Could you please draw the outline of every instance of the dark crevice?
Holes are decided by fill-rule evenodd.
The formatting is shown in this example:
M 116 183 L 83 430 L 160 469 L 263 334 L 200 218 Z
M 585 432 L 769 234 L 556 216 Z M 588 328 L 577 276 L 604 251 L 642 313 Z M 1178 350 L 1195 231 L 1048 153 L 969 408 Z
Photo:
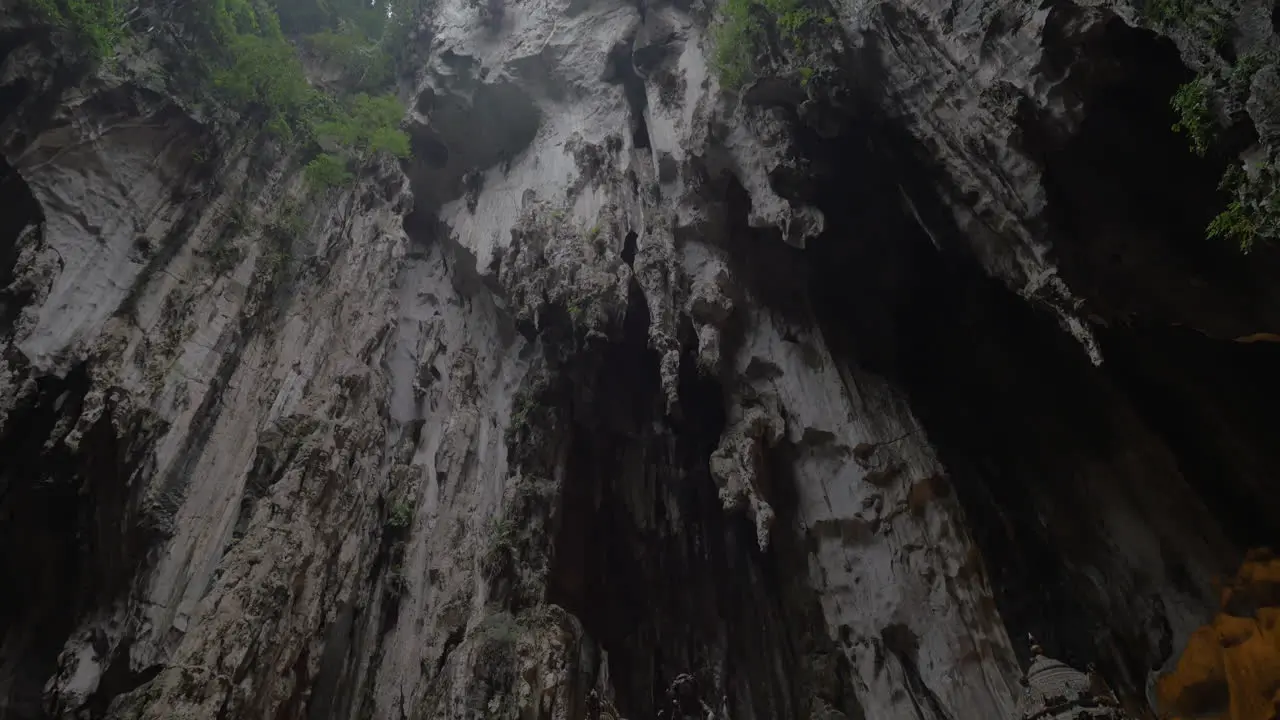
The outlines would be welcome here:
M 546 600 L 566 608 L 580 619 L 588 635 L 607 653 L 619 711 L 629 717 L 671 716 L 674 700 L 667 694 L 679 675 L 692 677 L 675 695 L 695 695 L 717 708 L 723 698 L 731 716 L 753 712 L 759 717 L 805 717 L 814 696 L 808 661 L 835 668 L 838 689 L 824 698 L 853 718 L 861 717 L 851 686 L 849 665 L 826 639 L 817 598 L 804 588 L 804 549 L 783 537 L 766 555 L 757 548 L 754 525 L 741 513 L 725 513 L 707 463 L 727 422 L 721 384 L 697 371 L 696 342 L 687 343 L 678 381 L 681 416 L 665 417 L 658 354 L 648 347 L 649 314 L 637 284 L 633 289 L 622 337 L 602 350 L 588 377 L 574 379 L 572 432 Z M 784 524 L 797 512 L 794 485 L 783 450 L 770 456 L 768 487 Z M 748 205 L 734 203 L 735 227 L 745 232 Z
M 624 262 L 629 266 L 633 266 L 634 261 L 637 249 L 638 234 L 633 230 L 627 233 L 624 240 L 624 244 L 621 256 Z
M 129 588 L 157 535 L 149 529 L 135 491 L 154 470 L 149 448 L 155 434 L 165 431 L 162 423 L 147 429 L 142 417 L 117 410 L 113 396 L 106 397 L 101 419 L 85 429 L 75 451 L 61 442 L 72 426 L 66 419 L 80 416 L 90 384 L 88 367 L 81 365 L 69 372 L 65 379 L 48 376 L 36 379 L 37 395 L 11 415 L 0 443 L 0 533 L 0 577 L 23 578 L 21 589 L 11 583 L 0 587 L 0 678 L 9 695 L 0 699 L 0 707 L 8 707 L 16 719 L 44 717 L 40 702 L 44 683 L 54 671 L 59 650 L 83 614 L 91 608 L 107 607 Z M 128 671 L 128 660 L 121 659 L 108 666 L 104 688 L 135 686 L 147 680 Z M 99 655 L 108 656 L 104 642 Z
M 154 679 L 163 670 L 163 665 L 153 665 L 136 672 L 132 669 L 129 653 L 133 643 L 129 640 L 125 640 L 111 653 L 110 659 L 96 689 L 85 704 L 90 718 L 100 718 L 105 717 L 111 701 L 117 697 L 134 691 Z
M 1228 200 L 1217 188 L 1229 160 L 1257 137 L 1248 123 L 1240 125 L 1244 134 L 1205 159 L 1190 152 L 1188 138 L 1169 129 L 1178 120 L 1169 100 L 1181 84 L 1193 79 L 1194 73 L 1183 65 L 1171 41 L 1113 18 L 1073 52 L 1088 59 L 1077 60 L 1061 92 L 1075 95 L 1083 106 L 1083 121 L 1069 137 L 1055 128 L 1054 118 L 1025 118 L 1023 132 L 1027 150 L 1043 163 L 1054 261 L 1073 292 L 1089 301 L 1089 310 L 1110 319 L 1140 316 L 1148 321 L 1191 325 L 1218 335 L 1244 334 L 1280 320 L 1280 297 L 1271 288 L 1280 267 L 1269 258 L 1243 256 L 1232 243 L 1206 238 L 1206 227 Z
M 6 289 L 13 281 L 17 256 L 20 251 L 18 241 L 25 228 L 43 221 L 41 209 L 24 179 L 6 162 L 0 157 L 0 208 L 4 208 L 0 215 L 0 338 L 8 335 L 19 312 L 29 299 L 25 294 L 17 295 Z
M 1280 496 L 1275 491 L 1275 468 L 1280 466 L 1280 449 L 1274 439 L 1280 436 L 1280 417 L 1275 412 L 1273 399 L 1280 396 L 1280 347 L 1272 343 L 1247 344 L 1213 340 L 1182 328 L 1137 328 L 1125 333 L 1107 333 L 1102 336 L 1110 372 L 1127 391 L 1145 422 L 1160 434 L 1177 457 L 1182 470 L 1214 517 L 1229 519 L 1222 527 L 1240 548 L 1274 545 L 1280 513 Z
M 0 87 L 0 124 L 2 124 L 19 111 L 21 105 L 30 95 L 32 83 L 31 78 L 20 75 L 12 81 Z M 35 42 L 43 43 L 47 41 L 47 33 L 29 28 L 0 30 L 0 67 L 2 67 L 11 53 L 27 44 Z
M 909 627 L 899 622 L 882 629 L 880 640 L 886 650 L 894 656 L 905 677 L 906 690 L 919 718 L 927 718 L 931 720 L 952 720 L 952 715 L 947 712 L 937 695 L 924 682 L 919 669 L 919 639 Z
M 12 52 L 23 45 L 27 40 L 27 33 L 21 30 L 11 29 L 0 31 L 0 65 L 4 62 Z
M 647 99 L 644 81 L 637 72 L 634 66 L 631 48 L 635 38 L 630 37 L 614 48 L 609 55 L 610 73 L 613 82 L 621 84 L 630 110 L 633 146 L 637 149 L 650 149 L 650 139 L 646 121 Z
M 444 645 L 439 656 L 436 661 L 434 672 L 435 676 L 439 676 L 453 651 L 461 644 L 466 634 L 466 626 L 459 626 L 450 632 L 446 638 Z
M 447 166 L 449 159 L 449 152 L 447 146 L 436 137 L 426 133 L 419 133 L 412 136 L 413 155 L 423 161 L 429 169 L 439 169 Z
M 24 579 L 20 587 L 14 583 L 0 584 L 0 636 L 4 641 L 0 673 L 11 678 L 10 695 L 0 700 L 18 718 L 42 718 L 41 697 L 44 682 L 53 671 L 58 650 L 72 629 L 79 608 L 73 598 L 84 597 L 78 590 L 80 548 L 77 538 L 80 523 L 73 460 L 62 455 L 55 466 L 38 451 L 53 432 L 61 412 L 77 414 L 88 386 L 88 373 L 73 373 L 65 380 L 48 376 L 37 381 L 37 400 L 8 423 L 9 433 L 0 440 L 0 455 L 6 459 L 0 475 L 0 528 L 4 535 L 0 548 L 0 577 Z
M 30 91 L 30 81 L 25 78 L 19 78 L 10 83 L 0 86 L 0 123 L 4 122 L 21 104 L 27 97 Z
M 306 716 L 313 720 L 321 720 L 325 718 L 348 716 L 355 690 L 353 680 L 354 668 L 359 662 L 356 653 L 361 649 L 359 638 L 364 637 L 360 630 L 358 609 L 348 601 L 341 605 L 334 621 L 326 631 L 320 663 L 314 679 L 310 683 L 310 698 L 299 698 L 295 708 L 299 708 L 305 702 Z M 295 689 L 305 690 L 309 684 L 300 680 Z M 296 709 L 293 713 L 283 717 L 290 718 L 301 717 L 302 713 Z M 300 664 L 305 653 L 299 659 Z
M 1230 573 L 1238 559 L 1215 533 L 1226 533 L 1242 548 L 1278 536 L 1274 469 L 1280 458 L 1272 439 L 1280 428 L 1262 399 L 1276 396 L 1276 347 L 1215 341 L 1194 332 L 1168 330 L 1173 323 L 1232 331 L 1275 326 L 1269 288 L 1250 259 L 1205 242 L 1202 229 L 1221 205 L 1215 190 L 1223 162 L 1196 158 L 1170 127 L 1169 95 L 1189 76 L 1170 43 L 1115 21 L 1070 51 L 1047 48 L 1085 107 L 1084 120 L 1069 137 L 1052 117 L 1023 117 L 1026 147 L 1046 165 L 1050 207 L 1044 219 L 1068 283 L 1102 314 L 1134 320 L 1101 332 L 1107 364 L 1098 369 L 1052 316 L 987 276 L 935 190 L 948 184 L 928 152 L 898 126 L 869 111 L 850 119 L 843 137 L 830 142 L 800 131 L 801 148 L 824 173 L 811 200 L 826 213 L 828 230 L 805 252 L 812 304 L 835 358 L 888 378 L 903 389 L 944 465 L 983 559 L 1001 617 L 1013 638 L 1033 632 L 1051 654 L 1078 666 L 1093 662 L 1129 703 L 1146 706 L 1146 674 L 1174 652 L 1165 603 L 1145 579 L 1161 577 L 1184 594 L 1184 606 L 1213 611 L 1208 577 L 1191 575 L 1188 566 Z M 1115 560 L 1110 538 L 1099 532 L 1109 511 L 1132 512 L 1163 551 L 1163 568 L 1137 572 Z M 1141 513 L 1175 495 L 1186 500 L 1151 516 Z M 1098 573 L 1115 589 L 1094 588 Z

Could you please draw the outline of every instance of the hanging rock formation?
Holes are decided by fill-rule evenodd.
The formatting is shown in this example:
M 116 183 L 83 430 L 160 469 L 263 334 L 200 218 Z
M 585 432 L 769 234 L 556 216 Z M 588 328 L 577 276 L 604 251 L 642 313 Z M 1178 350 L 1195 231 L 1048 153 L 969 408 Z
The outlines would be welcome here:
M 1270 159 L 1276 139 L 1279 41 L 1270 8 L 1252 0 L 1215 10 L 1219 25 L 1118 2 L 816 1 L 803 52 L 765 31 L 754 81 L 731 92 L 712 68 L 712 8 L 702 3 L 598 0 L 437 0 L 414 31 L 414 73 L 401 79 L 413 159 L 376 162 L 352 188 L 307 192 L 289 150 L 180 99 L 164 79 L 165 4 L 139 3 L 158 45 L 92 71 L 58 30 L 0 2 L 0 718 L 403 718 L 953 720 L 1018 718 L 1029 632 L 1071 667 L 1094 665 L 1127 716 L 1266 718 L 1275 680 L 1272 604 L 1221 615 L 1212 577 L 1233 575 L 1247 550 L 1277 537 L 1280 373 L 1280 254 L 1264 240 L 1247 256 L 1203 231 L 1229 200 L 1216 187 L 1237 157 Z M 1170 97 L 1197 73 L 1237 82 L 1215 111 L 1221 137 L 1203 158 L 1174 130 Z

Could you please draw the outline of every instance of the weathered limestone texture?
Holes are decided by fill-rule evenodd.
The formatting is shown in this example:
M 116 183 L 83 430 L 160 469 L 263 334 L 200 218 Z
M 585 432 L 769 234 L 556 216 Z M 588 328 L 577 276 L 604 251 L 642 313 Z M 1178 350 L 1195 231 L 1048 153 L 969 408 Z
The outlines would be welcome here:
M 1160 679 L 1158 689 L 1160 709 L 1174 717 L 1206 717 L 1234 720 L 1274 717 L 1276 710 L 1276 691 L 1280 677 L 1280 561 L 1270 551 L 1256 550 L 1249 554 L 1239 570 L 1221 589 L 1221 612 L 1210 622 L 1192 634 L 1172 673 Z
M 723 88 L 712 61 L 714 3 L 653 0 L 437 0 L 417 23 L 412 73 L 399 78 L 413 158 L 370 163 L 350 188 L 308 190 L 293 150 L 182 98 L 163 82 L 164 39 L 93 71 L 50 27 L 0 3 L 0 719 L 400 719 L 997 720 L 1025 711 L 1024 671 L 1048 668 L 1025 636 L 1099 687 L 1095 716 L 1265 718 L 1275 711 L 1275 607 L 1273 558 L 1255 551 L 1237 583 L 1221 593 L 1211 584 L 1280 532 L 1277 346 L 1280 254 L 1264 241 L 1247 257 L 1202 230 L 1226 202 L 1216 188 L 1228 164 L 1275 152 L 1279 41 L 1268 9 L 1251 0 L 1221 11 L 1227 29 L 1214 32 L 1121 2 L 816 1 L 804 49 L 781 42 L 769 15 L 756 74 L 742 90 Z M 1169 97 L 1197 71 L 1227 78 L 1243 56 L 1254 57 L 1213 151 L 1198 157 L 1174 130 Z

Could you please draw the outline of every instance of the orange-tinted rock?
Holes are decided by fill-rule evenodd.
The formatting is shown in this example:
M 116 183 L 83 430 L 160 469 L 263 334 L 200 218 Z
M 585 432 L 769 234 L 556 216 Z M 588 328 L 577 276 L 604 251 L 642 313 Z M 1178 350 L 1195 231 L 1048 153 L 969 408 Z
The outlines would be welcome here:
M 1222 611 L 1210 623 L 1193 633 L 1173 672 L 1160 679 L 1157 691 L 1162 716 L 1180 720 L 1276 720 L 1280 707 L 1280 560 L 1268 551 L 1254 551 L 1249 554 L 1236 577 L 1227 583 L 1222 592 Z

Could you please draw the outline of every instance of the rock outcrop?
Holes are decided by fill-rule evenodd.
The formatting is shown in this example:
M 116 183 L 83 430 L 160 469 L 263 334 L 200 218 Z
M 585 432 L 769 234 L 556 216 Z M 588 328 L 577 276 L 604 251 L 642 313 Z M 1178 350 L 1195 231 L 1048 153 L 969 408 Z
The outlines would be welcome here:
M 1251 0 L 1224 10 L 1220 32 L 1117 2 L 816 1 L 802 49 L 765 32 L 757 76 L 741 91 L 724 88 L 712 64 L 712 8 L 701 3 L 438 0 L 413 32 L 414 73 L 401 79 L 413 159 L 372 163 L 348 189 L 307 190 L 290 149 L 181 98 L 164 76 L 164 23 L 115 63 L 92 69 L 56 29 L 0 2 L 0 718 L 775 718 L 932 720 L 1017 717 L 1029 632 L 1070 666 L 1094 665 L 1128 716 L 1264 717 L 1274 673 L 1237 669 L 1269 641 L 1268 608 L 1209 622 L 1220 605 L 1211 581 L 1276 536 L 1277 484 L 1277 250 L 1262 240 L 1248 257 L 1203 232 L 1229 199 L 1216 191 L 1227 165 L 1273 154 L 1278 39 L 1269 9 Z M 1244 56 L 1255 58 L 1234 104 L 1220 106 L 1221 138 L 1203 158 L 1174 130 L 1170 97 L 1197 72 L 1226 78 Z
M 1276 711 L 1277 689 L 1280 684 L 1280 561 L 1270 551 L 1254 551 L 1249 554 L 1239 571 L 1221 590 L 1221 612 L 1192 634 L 1173 671 L 1158 681 L 1159 708 L 1171 717 L 1208 717 L 1235 720 L 1273 717 Z

